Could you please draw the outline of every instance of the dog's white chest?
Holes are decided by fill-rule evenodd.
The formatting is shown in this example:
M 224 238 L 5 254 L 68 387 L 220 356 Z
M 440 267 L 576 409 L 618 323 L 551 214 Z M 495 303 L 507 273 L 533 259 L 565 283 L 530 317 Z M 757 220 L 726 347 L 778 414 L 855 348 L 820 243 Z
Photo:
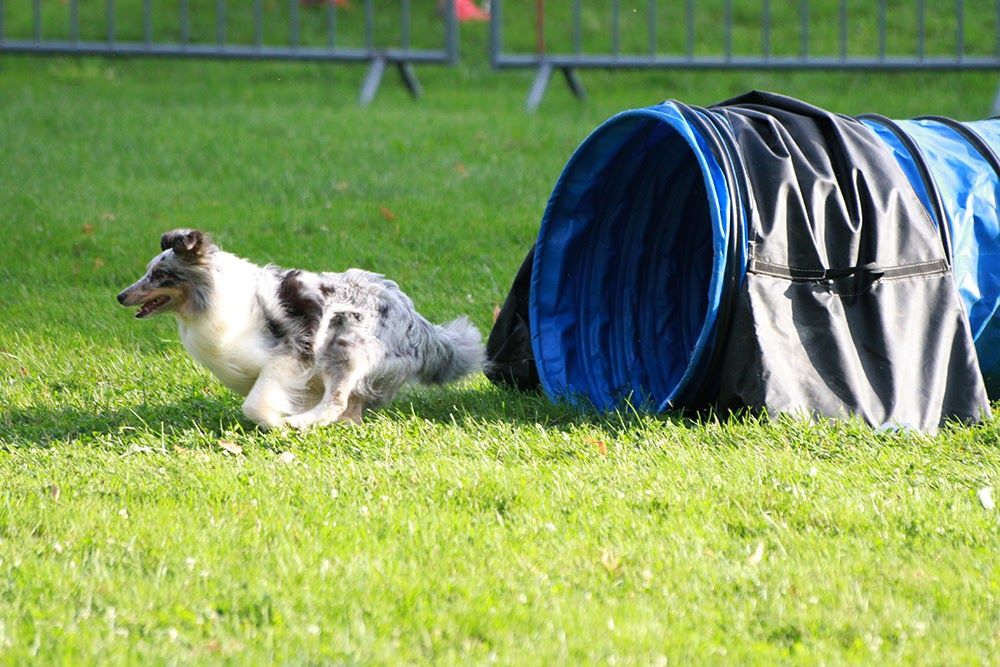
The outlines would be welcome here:
M 268 351 L 265 342 L 258 331 L 251 327 L 244 330 L 235 330 L 224 323 L 214 322 L 196 326 L 180 326 L 180 338 L 191 356 L 206 367 L 230 389 L 242 395 L 247 395 L 255 382 L 268 358 Z

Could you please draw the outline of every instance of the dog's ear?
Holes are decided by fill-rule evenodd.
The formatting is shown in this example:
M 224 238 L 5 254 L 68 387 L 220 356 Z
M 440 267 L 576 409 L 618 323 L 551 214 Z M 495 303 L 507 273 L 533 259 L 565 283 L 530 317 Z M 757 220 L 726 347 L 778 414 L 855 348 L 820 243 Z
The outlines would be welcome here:
M 208 234 L 199 230 L 183 229 L 178 229 L 164 233 L 161 237 L 160 244 L 161 250 L 172 249 L 177 256 L 186 261 L 192 261 L 202 257 L 216 248 Z

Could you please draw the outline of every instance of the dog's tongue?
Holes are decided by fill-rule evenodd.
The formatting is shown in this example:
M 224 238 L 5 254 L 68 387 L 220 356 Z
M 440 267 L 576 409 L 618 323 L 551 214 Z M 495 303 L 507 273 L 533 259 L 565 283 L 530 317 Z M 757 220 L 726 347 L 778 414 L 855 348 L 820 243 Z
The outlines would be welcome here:
M 142 305 L 135 315 L 136 318 L 143 318 L 149 315 L 153 311 L 167 301 L 164 297 L 158 297 L 143 304 Z

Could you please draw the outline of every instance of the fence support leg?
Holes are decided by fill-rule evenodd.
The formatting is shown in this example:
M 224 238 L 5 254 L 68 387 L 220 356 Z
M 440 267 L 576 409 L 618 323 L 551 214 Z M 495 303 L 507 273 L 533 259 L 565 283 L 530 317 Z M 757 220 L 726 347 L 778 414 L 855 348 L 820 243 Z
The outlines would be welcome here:
M 561 67 L 562 72 L 566 81 L 574 96 L 581 100 L 586 99 L 587 95 L 581 81 L 572 67 Z
M 359 104 L 364 107 L 369 105 L 373 100 L 377 93 L 386 68 L 386 60 L 382 57 L 377 57 L 372 61 L 363 83 L 359 100 Z
M 403 61 L 398 61 L 397 66 L 405 86 L 414 99 L 419 99 L 422 95 L 422 88 L 417 77 L 414 69 L 411 63 Z
M 991 111 L 991 116 L 1000 116 L 1000 83 L 998 86 L 994 99 Z
M 384 57 L 379 56 L 372 61 L 363 83 L 359 101 L 361 106 L 368 106 L 374 99 L 379 89 L 388 63 Z M 417 99 L 422 96 L 422 88 L 411 63 L 404 61 L 399 61 L 395 63 L 405 86 L 413 98 Z
M 544 62 L 540 65 L 526 103 L 526 109 L 530 112 L 536 111 L 544 95 L 552 74 L 552 65 L 548 63 Z
M 526 107 L 529 112 L 533 112 L 538 108 L 549 84 L 554 69 L 551 64 L 544 62 L 540 65 L 526 103 Z M 560 66 L 559 69 L 562 73 L 568 86 L 576 98 L 581 100 L 586 99 L 587 95 L 581 81 L 573 68 L 568 66 Z

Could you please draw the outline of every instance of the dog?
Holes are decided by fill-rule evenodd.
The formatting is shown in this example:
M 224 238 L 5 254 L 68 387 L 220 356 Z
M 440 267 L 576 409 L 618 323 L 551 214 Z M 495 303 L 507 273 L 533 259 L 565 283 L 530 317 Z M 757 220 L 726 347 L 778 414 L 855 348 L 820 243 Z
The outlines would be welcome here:
M 204 231 L 180 229 L 164 233 L 160 240 L 161 252 L 150 261 L 143 276 L 116 296 L 121 306 L 139 307 L 134 317 L 141 319 L 169 312 L 177 318 L 181 340 L 189 353 L 231 390 L 244 396 L 243 413 L 263 429 L 286 427 L 300 430 L 343 420 L 361 423 L 364 411 L 384 406 L 408 383 L 444 384 L 482 370 L 485 354 L 480 333 L 465 316 L 444 325 L 433 325 L 416 311 L 412 302 L 391 279 L 361 269 L 318 273 L 269 265 L 260 266 L 222 250 Z

